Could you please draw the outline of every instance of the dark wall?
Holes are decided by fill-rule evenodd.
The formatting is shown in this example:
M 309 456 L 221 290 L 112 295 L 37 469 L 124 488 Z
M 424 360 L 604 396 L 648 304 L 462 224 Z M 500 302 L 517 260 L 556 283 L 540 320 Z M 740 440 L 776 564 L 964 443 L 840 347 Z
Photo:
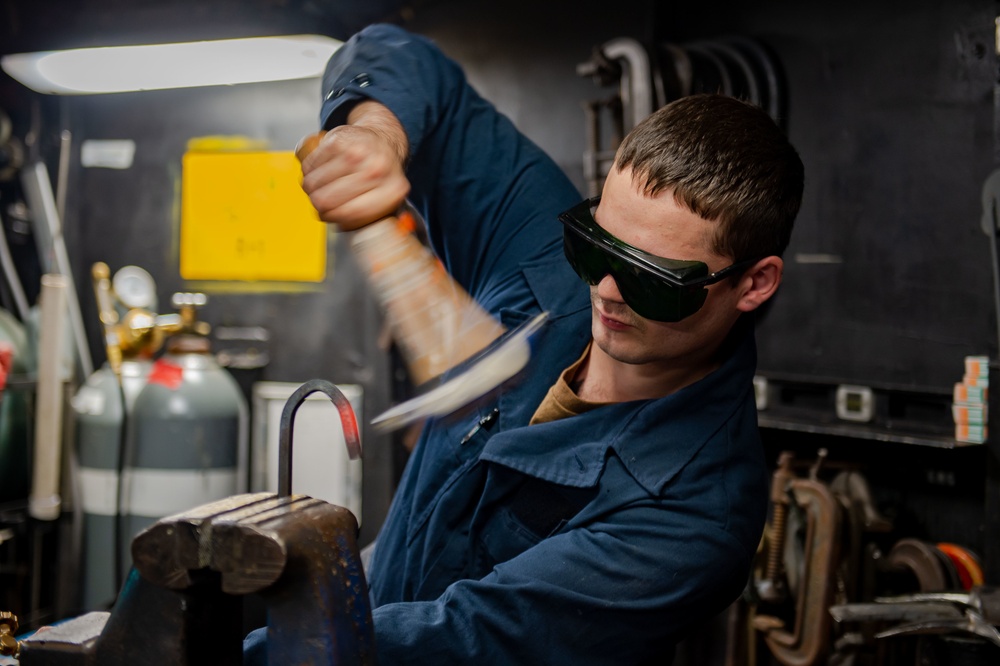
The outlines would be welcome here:
M 804 203 L 786 259 L 786 283 L 760 329 L 761 372 L 869 385 L 948 391 L 962 376 L 964 355 L 994 353 L 996 348 L 989 247 L 980 225 L 980 189 L 994 167 L 993 92 L 995 3 L 982 1 L 883 3 L 850 1 L 842 3 L 749 2 L 739 3 L 674 3 L 660 15 L 660 32 L 665 39 L 678 40 L 730 32 L 756 35 L 774 48 L 786 72 L 789 99 L 787 128 L 806 165 L 807 182 Z
M 810 3 L 772 2 L 673 3 L 657 5 L 657 38 L 678 43 L 725 34 L 751 34 L 771 47 L 783 67 L 788 99 L 785 125 L 806 166 L 806 195 L 786 257 L 785 283 L 758 326 L 759 373 L 782 382 L 827 385 L 846 383 L 875 387 L 880 405 L 877 424 L 845 429 L 833 416 L 829 391 L 818 390 L 816 402 L 801 392 L 788 392 L 809 406 L 792 416 L 796 423 L 762 430 L 772 460 L 786 448 L 809 460 L 824 446 L 834 461 L 859 467 L 871 480 L 880 506 L 895 520 L 895 535 L 964 543 L 982 555 L 991 580 L 1000 574 L 1000 547 L 995 532 L 1000 471 L 996 445 L 952 451 L 949 403 L 952 385 L 962 379 L 964 355 L 998 354 L 989 239 L 980 228 L 982 185 L 996 167 L 995 88 L 997 65 L 994 36 L 997 2 L 920 0 L 903 4 L 862 2 Z M 918 441 L 931 447 L 909 443 L 908 432 L 937 432 L 936 437 Z

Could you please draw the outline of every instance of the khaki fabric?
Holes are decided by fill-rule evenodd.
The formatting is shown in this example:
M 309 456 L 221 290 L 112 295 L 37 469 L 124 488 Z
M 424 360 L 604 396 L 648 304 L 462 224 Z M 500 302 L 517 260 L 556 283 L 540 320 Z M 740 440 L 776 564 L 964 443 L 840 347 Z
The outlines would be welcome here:
M 557 381 L 548 391 L 530 421 L 530 425 L 549 422 L 580 414 L 609 403 L 599 402 L 590 402 L 580 399 L 573 388 L 578 370 L 590 352 L 590 343 L 579 359 L 563 371 Z

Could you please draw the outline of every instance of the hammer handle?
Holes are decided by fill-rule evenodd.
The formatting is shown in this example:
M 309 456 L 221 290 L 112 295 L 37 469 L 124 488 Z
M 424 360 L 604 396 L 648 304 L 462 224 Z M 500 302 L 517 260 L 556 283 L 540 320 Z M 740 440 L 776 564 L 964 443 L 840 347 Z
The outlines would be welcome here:
M 301 162 L 317 148 L 322 138 L 326 133 L 325 129 L 308 135 L 299 141 L 294 150 L 297 159 Z

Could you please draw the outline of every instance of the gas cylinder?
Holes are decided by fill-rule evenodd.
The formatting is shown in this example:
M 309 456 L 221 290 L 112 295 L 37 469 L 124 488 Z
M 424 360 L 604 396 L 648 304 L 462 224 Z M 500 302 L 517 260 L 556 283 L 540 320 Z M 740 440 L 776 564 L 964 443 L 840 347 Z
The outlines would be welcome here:
M 25 326 L 6 310 L 0 309 L 0 340 L 12 351 L 12 362 L 6 386 L 0 399 L 0 503 L 27 498 L 30 480 L 28 454 L 30 450 L 28 416 L 32 393 L 31 389 L 8 384 L 13 380 L 25 377 L 36 369 Z
M 193 309 L 204 303 L 203 295 L 175 294 L 173 302 L 181 308 L 182 331 L 167 338 L 165 354 L 153 363 L 144 386 L 135 400 L 131 421 L 130 450 L 126 452 L 123 495 L 124 531 L 122 564 L 131 562 L 129 545 L 136 534 L 160 518 L 246 491 L 248 444 L 248 408 L 243 394 L 234 378 L 215 361 L 203 323 L 194 321 Z
M 76 416 L 76 437 L 81 504 L 84 515 L 85 532 L 83 548 L 82 604 L 87 611 L 106 607 L 114 600 L 118 585 L 114 570 L 114 545 L 116 541 L 116 517 L 118 513 L 118 467 L 126 416 L 131 413 L 136 398 L 145 383 L 152 361 L 145 359 L 134 360 L 124 359 L 121 364 L 121 382 L 107 363 L 92 374 L 78 390 L 71 403 Z
M 114 564 L 119 512 L 119 469 L 126 426 L 136 398 L 144 385 L 152 363 L 152 356 L 162 346 L 163 334 L 155 322 L 155 283 L 150 275 L 138 267 L 128 266 L 119 269 L 112 282 L 107 264 L 98 262 L 91 268 L 99 317 L 105 329 L 106 352 L 109 360 L 87 378 L 71 400 L 74 414 L 78 480 L 84 524 L 81 587 L 81 607 L 86 610 L 106 609 L 115 598 L 119 586 Z M 123 275 L 129 278 L 128 290 L 119 289 Z

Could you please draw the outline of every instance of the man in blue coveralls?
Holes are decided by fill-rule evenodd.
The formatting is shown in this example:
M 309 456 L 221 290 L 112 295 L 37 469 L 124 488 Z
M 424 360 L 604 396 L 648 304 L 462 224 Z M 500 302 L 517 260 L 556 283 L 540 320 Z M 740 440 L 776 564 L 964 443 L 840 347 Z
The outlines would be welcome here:
M 803 192 L 803 165 L 782 132 L 761 109 L 727 97 L 708 95 L 685 97 L 656 112 L 626 137 L 599 199 L 584 201 L 559 168 L 467 84 L 461 69 L 427 40 L 392 26 L 368 27 L 342 47 L 327 66 L 321 121 L 330 131 L 303 164 L 303 187 L 324 220 L 347 232 L 393 213 L 407 197 L 427 220 L 430 242 L 455 279 L 509 330 L 543 310 L 550 314 L 528 367 L 515 383 L 472 413 L 426 424 L 379 536 L 368 572 L 379 661 L 383 664 L 608 664 L 667 663 L 686 628 L 725 609 L 743 590 L 766 517 L 769 479 L 757 428 L 752 382 L 756 360 L 752 313 L 773 296 L 781 281 L 782 259 Z M 245 642 L 247 663 L 263 663 L 267 648 L 260 630 Z

